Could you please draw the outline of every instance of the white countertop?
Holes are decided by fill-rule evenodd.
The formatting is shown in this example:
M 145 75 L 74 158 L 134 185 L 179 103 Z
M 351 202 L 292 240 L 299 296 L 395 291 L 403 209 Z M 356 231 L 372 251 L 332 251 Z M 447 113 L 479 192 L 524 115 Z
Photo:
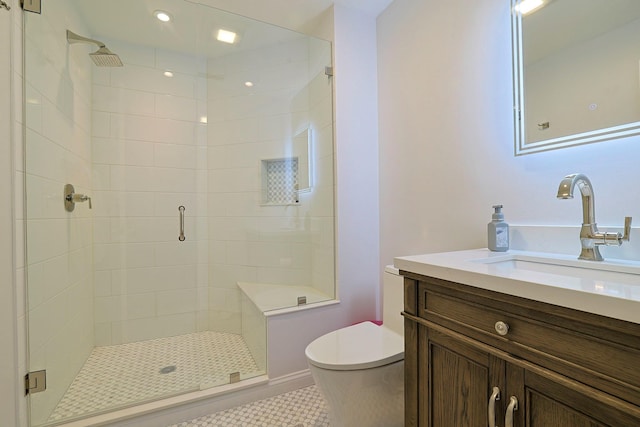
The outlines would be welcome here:
M 491 252 L 487 248 L 461 251 L 398 257 L 394 259 L 394 266 L 401 270 L 460 283 L 476 287 L 583 311 L 640 324 L 640 261 L 608 260 L 598 262 L 577 260 L 575 256 L 511 250 L 507 252 Z M 515 265 L 519 260 L 523 261 L 524 268 Z M 541 266 L 538 272 L 536 266 Z

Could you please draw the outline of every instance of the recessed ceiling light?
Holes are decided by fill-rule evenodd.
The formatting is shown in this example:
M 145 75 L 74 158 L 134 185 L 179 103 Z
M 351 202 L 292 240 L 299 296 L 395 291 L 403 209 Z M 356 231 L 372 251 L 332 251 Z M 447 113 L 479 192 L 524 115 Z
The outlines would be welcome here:
M 237 36 L 235 32 L 230 31 L 222 29 L 219 29 L 217 35 L 217 40 L 223 42 L 227 43 L 232 44 L 235 42 L 236 36 Z
M 160 10 L 158 10 L 154 12 L 154 16 L 159 20 L 163 22 L 167 22 L 171 21 L 171 17 L 167 12 Z
M 243 84 L 247 87 L 253 87 L 254 85 L 254 83 L 250 81 L 247 81 Z
M 173 77 L 174 75 L 172 71 L 168 70 L 164 71 L 163 75 L 167 77 Z
M 528 14 L 536 10 L 544 5 L 544 0 L 522 0 L 519 4 L 515 6 L 516 11 L 520 12 L 523 16 L 524 15 Z

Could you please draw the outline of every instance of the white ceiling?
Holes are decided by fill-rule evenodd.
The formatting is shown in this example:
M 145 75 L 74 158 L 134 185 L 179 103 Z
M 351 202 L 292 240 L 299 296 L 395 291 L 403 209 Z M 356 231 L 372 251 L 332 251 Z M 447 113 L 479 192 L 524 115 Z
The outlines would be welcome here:
M 75 6 L 85 22 L 91 34 L 81 34 L 98 39 L 117 40 L 129 43 L 213 57 L 233 51 L 255 49 L 301 36 L 284 28 L 302 32 L 319 19 L 335 4 L 358 10 L 374 17 L 384 10 L 393 0 L 134 0 L 77 0 Z M 238 32 L 241 41 L 232 47 L 214 40 L 212 35 L 219 27 Z M 162 23 L 153 17 L 153 12 L 160 9 L 168 12 L 174 17 L 170 23 Z
M 292 29 L 299 31 L 304 28 L 305 24 L 314 20 L 334 4 L 336 4 L 361 11 L 373 16 L 378 16 L 394 0 L 195 0 L 205 4 L 255 19 Z

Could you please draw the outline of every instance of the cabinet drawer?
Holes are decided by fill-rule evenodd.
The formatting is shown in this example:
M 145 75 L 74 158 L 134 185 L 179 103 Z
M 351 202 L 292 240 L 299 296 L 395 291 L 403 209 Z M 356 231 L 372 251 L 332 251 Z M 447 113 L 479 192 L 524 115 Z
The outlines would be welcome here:
M 627 334 L 618 330 L 599 326 L 592 315 L 588 315 L 588 324 L 580 322 L 581 312 L 452 283 L 435 279 L 419 282 L 418 301 L 418 316 L 432 322 L 466 335 L 519 357 L 526 359 L 571 377 L 576 377 L 633 403 L 640 404 L 640 348 L 637 335 Z M 500 335 L 495 327 L 499 321 L 508 327 L 505 335 Z M 607 319 L 607 323 L 614 319 Z

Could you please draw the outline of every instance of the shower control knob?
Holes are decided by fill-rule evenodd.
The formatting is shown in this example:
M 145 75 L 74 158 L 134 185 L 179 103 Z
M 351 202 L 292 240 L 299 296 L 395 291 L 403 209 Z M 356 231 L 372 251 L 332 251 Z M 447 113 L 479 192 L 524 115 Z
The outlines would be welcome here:
M 506 336 L 508 334 L 509 330 L 509 325 L 502 321 L 499 321 L 495 323 L 495 329 L 498 334 L 502 336 Z

